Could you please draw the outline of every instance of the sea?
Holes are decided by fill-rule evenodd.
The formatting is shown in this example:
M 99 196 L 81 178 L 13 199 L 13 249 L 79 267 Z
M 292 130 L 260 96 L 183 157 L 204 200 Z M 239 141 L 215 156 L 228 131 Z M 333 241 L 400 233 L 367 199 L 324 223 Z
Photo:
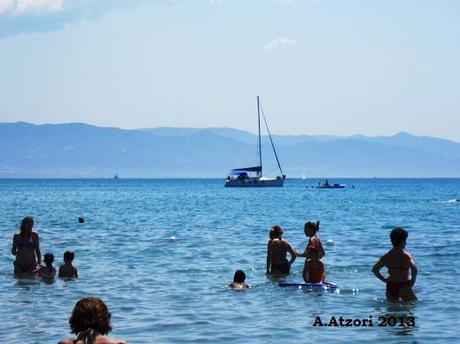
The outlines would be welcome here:
M 85 296 L 99 296 L 108 306 L 112 315 L 112 336 L 134 343 L 442 343 L 459 341 L 460 313 L 460 179 L 335 179 L 329 181 L 348 185 L 345 189 L 317 189 L 318 179 L 287 179 L 283 188 L 224 188 L 224 180 L 215 179 L 62 179 L 0 180 L 0 343 L 56 343 L 61 339 L 71 337 L 68 320 L 76 301 Z M 323 259 L 328 280 L 339 285 L 337 291 L 317 288 L 279 287 L 278 281 L 266 276 L 266 255 L 269 230 L 274 223 L 283 227 L 285 237 L 297 251 L 304 251 L 307 241 L 302 226 L 309 220 L 321 221 L 319 235 L 327 252 Z M 64 251 L 74 250 L 79 279 L 44 281 L 34 277 L 17 277 L 13 276 L 12 236 L 18 229 L 21 219 L 28 215 L 33 216 L 40 241 L 42 255 L 48 252 L 54 253 L 56 266 L 61 265 Z M 386 302 L 385 285 L 374 276 L 370 268 L 391 246 L 389 235 L 394 226 L 403 226 L 409 233 L 406 249 L 412 254 L 418 267 L 415 291 L 419 300 L 413 303 Z M 235 292 L 228 287 L 237 268 L 244 270 L 251 289 Z M 298 258 L 294 263 L 288 280 L 301 280 L 304 258 Z M 81 225 L 77 220 L 80 215 L 86 219 Z

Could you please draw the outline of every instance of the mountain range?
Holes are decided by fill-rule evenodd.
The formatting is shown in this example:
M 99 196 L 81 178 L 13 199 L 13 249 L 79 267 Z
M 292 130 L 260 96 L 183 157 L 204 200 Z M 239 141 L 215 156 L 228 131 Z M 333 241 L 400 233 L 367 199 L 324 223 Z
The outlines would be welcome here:
M 258 165 L 257 136 L 251 133 L 231 128 L 149 128 L 130 130 L 107 127 L 100 127 L 79 123 L 37 125 L 23 122 L 11 123 L 0 123 L 0 178 L 111 178 L 116 174 L 123 178 L 225 178 L 230 169 Z M 370 137 L 361 135 L 347 136 L 272 135 L 283 170 L 288 178 L 297 178 L 306 174 L 307 178 L 322 177 L 460 177 L 460 143 L 440 138 L 413 135 L 402 132 L 392 136 Z M 279 173 L 268 138 L 262 138 L 264 175 L 275 175 Z

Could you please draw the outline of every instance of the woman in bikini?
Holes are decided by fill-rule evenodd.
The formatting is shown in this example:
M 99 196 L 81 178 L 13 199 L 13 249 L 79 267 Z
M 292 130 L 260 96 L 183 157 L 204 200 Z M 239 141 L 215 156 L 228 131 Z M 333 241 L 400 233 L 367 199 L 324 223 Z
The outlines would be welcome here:
M 302 257 L 307 257 L 307 252 L 310 247 L 314 246 L 317 250 L 319 259 L 323 258 L 325 254 L 322 243 L 317 233 L 319 231 L 320 223 L 319 221 L 313 222 L 315 221 L 309 221 L 304 224 L 304 232 L 305 234 L 308 238 L 308 240 L 304 253 L 297 253 L 297 256 Z
M 72 314 L 69 320 L 70 330 L 78 336 L 74 339 L 68 339 L 60 341 L 58 344 L 126 344 L 126 342 L 122 340 L 113 338 L 106 336 L 112 329 L 110 322 L 111 315 L 105 303 L 101 299 L 94 297 L 84 297 L 75 304 Z
M 14 270 L 15 274 L 31 274 L 35 271 L 37 264 L 41 264 L 41 254 L 39 244 L 39 237 L 37 233 L 33 231 L 34 222 L 32 217 L 28 216 L 21 221 L 19 233 L 13 235 L 12 254 L 17 257 L 14 262 Z
M 413 301 L 418 299 L 412 289 L 415 283 L 417 272 L 417 268 L 414 260 L 410 254 L 404 250 L 408 235 L 407 231 L 400 227 L 395 227 L 390 234 L 390 238 L 393 245 L 393 248 L 380 258 L 380 259 L 374 266 L 372 270 L 376 277 L 386 284 L 386 295 L 388 300 L 393 301 L 403 300 L 404 301 Z M 379 272 L 383 267 L 387 267 L 388 271 L 388 277 L 386 278 Z M 409 269 L 411 277 L 409 278 Z
M 292 247 L 290 243 L 282 238 L 282 234 L 283 232 L 280 226 L 275 225 L 272 227 L 273 231 L 273 236 L 274 238 L 268 246 L 267 269 L 271 274 L 280 275 L 289 274 L 291 265 L 295 261 L 296 257 L 296 251 Z M 289 261 L 288 261 L 286 256 L 289 251 L 291 257 Z

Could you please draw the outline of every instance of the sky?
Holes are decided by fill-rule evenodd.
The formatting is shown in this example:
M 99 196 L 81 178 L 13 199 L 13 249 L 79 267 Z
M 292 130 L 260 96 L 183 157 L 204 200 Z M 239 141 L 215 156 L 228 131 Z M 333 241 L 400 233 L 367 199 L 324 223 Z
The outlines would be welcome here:
M 0 122 L 62 123 L 75 122 L 124 128 L 185 127 L 227 127 L 256 132 L 256 96 L 259 95 L 272 133 L 287 135 L 345 135 L 362 134 L 370 136 L 391 135 L 404 131 L 417 135 L 435 136 L 460 141 L 460 1 L 385 0 L 97 0 L 0 0 Z

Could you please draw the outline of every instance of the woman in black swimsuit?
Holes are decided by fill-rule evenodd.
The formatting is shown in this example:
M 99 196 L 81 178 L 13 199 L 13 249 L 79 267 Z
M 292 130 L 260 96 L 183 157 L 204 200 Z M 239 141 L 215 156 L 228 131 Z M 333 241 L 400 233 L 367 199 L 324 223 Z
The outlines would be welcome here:
M 41 263 L 41 254 L 39 246 L 39 237 L 37 233 L 33 231 L 34 222 L 32 217 L 28 216 L 21 221 L 20 232 L 13 235 L 12 254 L 17 257 L 14 262 L 14 274 L 33 273 L 37 265 Z

